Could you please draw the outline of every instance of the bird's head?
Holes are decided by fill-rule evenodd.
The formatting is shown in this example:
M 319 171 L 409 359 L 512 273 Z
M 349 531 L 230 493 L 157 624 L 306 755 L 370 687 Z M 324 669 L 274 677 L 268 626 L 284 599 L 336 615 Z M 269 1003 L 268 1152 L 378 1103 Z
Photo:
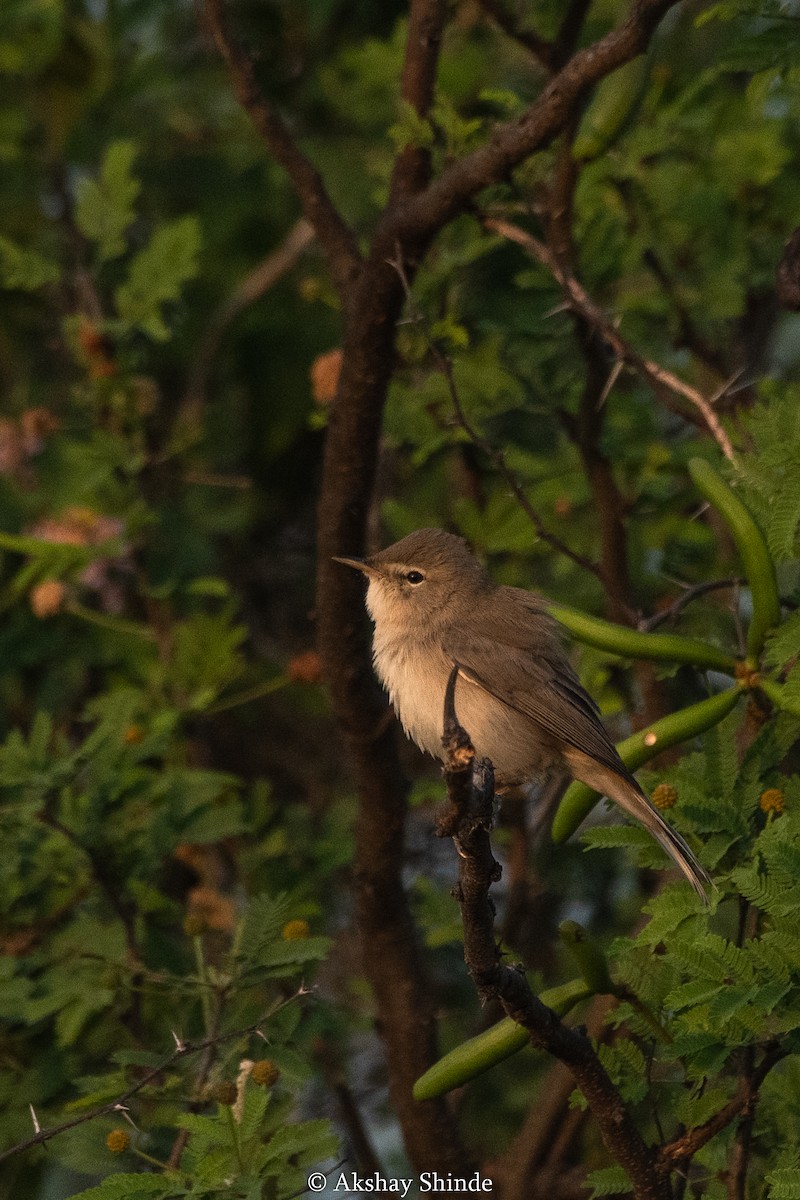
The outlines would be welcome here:
M 438 529 L 429 528 L 416 531 L 395 544 L 365 559 L 337 557 L 337 561 L 361 571 L 368 578 L 367 607 L 379 632 L 421 637 L 453 618 L 463 604 L 489 585 L 488 577 L 462 538 Z

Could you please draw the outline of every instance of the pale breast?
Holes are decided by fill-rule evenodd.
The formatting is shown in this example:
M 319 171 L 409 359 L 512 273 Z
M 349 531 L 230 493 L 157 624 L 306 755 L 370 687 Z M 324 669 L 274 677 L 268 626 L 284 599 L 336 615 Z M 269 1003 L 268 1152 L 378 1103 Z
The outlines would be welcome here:
M 407 734 L 424 751 L 441 760 L 445 689 L 454 663 L 435 643 L 381 638 L 376 631 L 373 650 L 375 669 Z M 544 734 L 533 722 L 495 698 L 469 679 L 460 676 L 456 687 L 455 706 L 458 719 L 469 735 L 478 757 L 492 759 L 500 785 L 508 786 L 528 780 L 559 763 L 558 753 Z
M 447 681 L 452 666 L 443 653 L 434 646 L 382 639 L 376 633 L 373 658 L 376 671 L 407 734 L 425 751 L 436 757 L 442 757 L 443 704 Z

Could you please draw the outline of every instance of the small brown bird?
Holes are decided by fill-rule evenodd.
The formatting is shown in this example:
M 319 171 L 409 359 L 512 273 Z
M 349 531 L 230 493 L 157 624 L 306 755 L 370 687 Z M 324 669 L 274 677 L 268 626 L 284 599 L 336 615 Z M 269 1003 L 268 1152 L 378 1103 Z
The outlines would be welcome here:
M 446 684 L 455 663 L 465 686 L 457 688 L 456 707 L 459 722 L 469 734 L 478 757 L 492 760 L 499 792 L 529 783 L 553 769 L 563 769 L 616 802 L 623 810 L 641 823 L 663 847 L 705 902 L 709 878 L 685 842 L 652 805 L 622 761 L 600 720 L 599 710 L 580 683 L 563 650 L 556 622 L 545 612 L 542 600 L 531 592 L 494 583 L 461 538 L 438 529 L 421 529 L 367 559 L 336 558 L 364 573 L 369 581 L 366 604 L 374 623 L 373 663 L 407 734 L 429 754 L 442 759 L 443 706 Z

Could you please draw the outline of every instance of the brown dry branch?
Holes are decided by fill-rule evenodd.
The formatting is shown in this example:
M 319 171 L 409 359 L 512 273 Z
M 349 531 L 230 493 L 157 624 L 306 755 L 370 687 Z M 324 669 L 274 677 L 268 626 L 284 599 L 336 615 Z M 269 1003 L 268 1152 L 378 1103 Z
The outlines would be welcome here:
M 626 1103 L 604 1069 L 588 1037 L 566 1025 L 534 995 L 522 971 L 504 964 L 496 941 L 491 886 L 499 879 L 501 870 L 492 853 L 490 834 L 494 815 L 494 786 L 492 766 L 486 761 L 475 763 L 475 752 L 467 732 L 458 723 L 455 702 L 459 665 L 453 666 L 445 696 L 443 744 L 446 756 L 445 777 L 449 803 L 437 830 L 444 836 L 452 836 L 458 849 L 459 881 L 455 892 L 462 914 L 465 962 L 482 1001 L 498 999 L 507 1015 L 526 1029 L 535 1048 L 546 1051 L 569 1069 L 597 1122 L 605 1146 L 615 1161 L 624 1167 L 632 1181 L 635 1200 L 668 1200 L 670 1193 L 667 1175 L 658 1167 L 657 1152 L 643 1141 Z
M 578 112 L 594 86 L 610 73 L 645 51 L 660 21 L 680 0 L 635 0 L 624 20 L 601 39 L 575 53 L 551 79 L 536 99 L 520 116 L 497 125 L 486 142 L 475 150 L 451 163 L 428 187 L 398 213 L 395 234 L 404 246 L 406 242 L 427 241 L 465 208 L 478 192 L 506 179 L 516 166 L 535 153 L 545 148 L 563 131 Z
M 667 399 L 671 393 L 689 401 L 699 412 L 705 425 L 727 458 L 734 462 L 735 456 L 732 444 L 709 399 L 696 389 L 665 368 L 641 355 L 622 337 L 614 324 L 588 294 L 578 280 L 559 263 L 545 244 L 525 230 L 501 218 L 489 217 L 483 222 L 487 228 L 518 244 L 550 270 L 564 292 L 571 308 L 580 313 L 598 336 L 603 338 L 619 360 L 629 365 L 641 375 L 659 398 L 666 399 L 671 409 L 686 417 L 685 409 L 676 407 Z
M 429 112 L 435 96 L 436 76 L 447 9 L 446 0 L 412 0 L 409 7 L 409 19 L 401 81 L 401 98 L 413 109 L 417 116 L 424 119 Z M 419 192 L 430 181 L 432 162 L 430 152 L 427 148 L 406 145 L 396 157 L 390 188 L 390 204 L 395 205 L 405 197 Z
M 575 1079 L 563 1063 L 555 1060 L 542 1083 L 538 1095 L 516 1137 L 503 1156 L 503 1200 L 526 1200 L 532 1194 L 549 1196 L 566 1171 L 565 1163 L 575 1157 L 570 1151 L 588 1119 L 588 1112 L 570 1108 L 570 1098 L 575 1089 Z M 606 1021 L 609 1011 L 616 1001 L 609 996 L 595 996 L 585 1018 L 586 1033 L 591 1039 L 608 1038 L 611 1031 Z
M 663 624 L 674 619 L 691 603 L 699 597 L 713 591 L 722 590 L 743 586 L 745 582 L 744 578 L 731 577 L 725 579 L 708 581 L 693 585 L 683 585 L 685 589 L 682 595 L 668 607 L 661 610 L 649 618 L 638 623 L 637 628 L 643 632 L 651 632 Z
M 282 115 L 264 96 L 257 83 L 254 60 L 229 32 L 225 0 L 206 0 L 204 12 L 210 32 L 228 68 L 237 98 L 250 117 L 272 155 L 290 177 L 304 212 L 329 260 L 333 277 L 340 295 L 344 298 L 353 279 L 359 272 L 361 260 L 355 235 L 333 203 L 317 169 L 299 147 Z

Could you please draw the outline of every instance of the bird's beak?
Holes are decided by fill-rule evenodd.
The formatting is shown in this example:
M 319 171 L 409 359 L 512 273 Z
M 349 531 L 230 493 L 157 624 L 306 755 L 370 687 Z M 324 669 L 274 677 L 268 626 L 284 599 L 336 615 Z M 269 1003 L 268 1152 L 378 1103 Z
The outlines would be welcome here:
M 332 560 L 354 568 L 366 575 L 376 575 L 380 573 L 364 559 L 344 557 L 332 556 Z

